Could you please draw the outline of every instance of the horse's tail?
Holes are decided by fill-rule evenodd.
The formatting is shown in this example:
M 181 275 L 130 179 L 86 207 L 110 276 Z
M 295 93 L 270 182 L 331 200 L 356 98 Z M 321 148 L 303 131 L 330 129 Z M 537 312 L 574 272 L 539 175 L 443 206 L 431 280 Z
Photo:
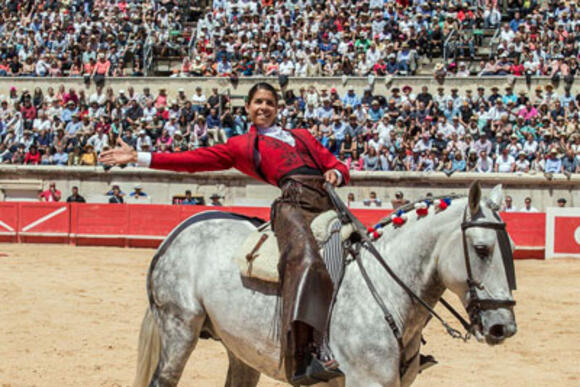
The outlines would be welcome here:
M 139 338 L 138 350 L 137 371 L 133 387 L 147 387 L 154 373 L 158 363 L 161 346 L 159 331 L 151 308 L 148 308 L 143 319 L 140 331 Z

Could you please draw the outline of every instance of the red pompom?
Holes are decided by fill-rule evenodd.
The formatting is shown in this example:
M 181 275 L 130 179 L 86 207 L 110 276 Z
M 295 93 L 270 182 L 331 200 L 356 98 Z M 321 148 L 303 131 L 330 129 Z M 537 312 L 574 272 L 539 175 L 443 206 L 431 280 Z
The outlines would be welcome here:
M 428 214 L 428 208 L 419 208 L 415 210 L 417 211 L 416 212 L 417 216 L 421 217 L 429 215 Z
M 378 231 L 374 231 L 372 234 L 373 239 L 377 239 L 381 236 L 380 235 Z
M 405 219 L 404 219 L 401 217 L 395 217 L 394 219 L 393 217 L 392 223 L 396 226 L 401 226 L 405 223 Z
M 369 234 L 374 232 L 375 230 L 375 228 L 371 226 L 370 225 L 367 229 L 367 233 L 369 233 Z
M 446 203 L 443 201 L 441 201 L 441 203 L 439 205 L 440 210 L 444 210 L 448 207 L 447 203 Z

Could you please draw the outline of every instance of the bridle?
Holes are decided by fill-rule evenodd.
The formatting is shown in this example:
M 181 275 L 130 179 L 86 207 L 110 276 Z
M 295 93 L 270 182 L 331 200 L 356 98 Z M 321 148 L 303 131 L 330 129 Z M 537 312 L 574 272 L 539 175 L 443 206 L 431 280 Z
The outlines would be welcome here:
M 495 211 L 492 212 L 498 222 L 482 221 L 476 220 L 484 217 L 481 207 L 468 221 L 467 218 L 468 206 L 466 206 L 461 226 L 462 234 L 462 241 L 465 263 L 467 274 L 467 281 L 469 300 L 466 309 L 469 315 L 471 329 L 478 325 L 481 326 L 481 312 L 486 310 L 511 307 L 515 306 L 516 302 L 510 299 L 479 298 L 477 289 L 483 289 L 483 285 L 474 278 L 468 246 L 466 232 L 469 228 L 480 228 L 496 230 L 496 233 L 507 279 L 510 290 L 516 290 L 516 283 L 515 272 L 512 253 L 509 238 L 506 229 L 506 225 Z
M 432 317 L 436 318 L 443 326 L 451 337 L 467 341 L 477 326 L 481 326 L 481 311 L 514 306 L 515 300 L 485 299 L 479 297 L 477 290 L 483 286 L 474 279 L 469 253 L 466 234 L 467 229 L 476 227 L 496 230 L 499 244 L 510 290 L 516 290 L 515 273 L 510 242 L 506 229 L 506 225 L 495 211 L 492 212 L 498 222 L 478 221 L 476 220 L 484 217 L 481 207 L 468 222 L 467 215 L 469 205 L 466 205 L 461 225 L 464 256 L 467 274 L 467 281 L 469 296 L 469 302 L 466 308 L 470 319 L 469 323 L 447 302 L 442 297 L 440 300 L 443 306 L 447 308 L 466 330 L 466 334 L 463 334 L 449 325 L 436 311 L 397 276 L 374 246 L 363 225 L 350 211 L 339 198 L 331 185 L 326 182 L 325 186 L 343 224 L 352 223 L 358 231 L 345 243 L 345 248 L 351 255 L 356 262 L 371 294 L 383 312 L 385 320 L 391 329 L 397 341 L 400 355 L 400 363 L 399 372 L 402 377 L 414 359 L 418 356 L 418 352 L 407 361 L 403 359 L 404 344 L 401 330 L 374 286 L 363 264 L 360 252 L 360 247 L 364 248 L 372 254 L 378 262 L 392 278 L 409 296 L 413 300 L 418 302 L 428 313 Z

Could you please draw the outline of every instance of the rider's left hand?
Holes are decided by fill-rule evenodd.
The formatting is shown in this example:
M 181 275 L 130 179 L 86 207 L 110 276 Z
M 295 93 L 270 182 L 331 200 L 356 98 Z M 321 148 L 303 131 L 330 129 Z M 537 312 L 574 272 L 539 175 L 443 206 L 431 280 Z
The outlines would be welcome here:
M 328 182 L 334 186 L 337 186 L 339 182 L 338 176 L 336 172 L 337 171 L 330 169 L 332 170 L 327 170 L 324 174 L 325 181 Z

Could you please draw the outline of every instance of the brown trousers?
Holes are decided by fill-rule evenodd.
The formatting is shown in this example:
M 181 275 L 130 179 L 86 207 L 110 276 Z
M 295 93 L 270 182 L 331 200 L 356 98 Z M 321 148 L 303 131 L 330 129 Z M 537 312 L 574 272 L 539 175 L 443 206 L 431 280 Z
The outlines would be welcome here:
M 320 336 L 325 334 L 333 290 L 333 284 L 322 258 L 319 253 L 317 243 L 310 229 L 311 221 L 319 214 L 333 208 L 329 198 L 323 187 L 324 179 L 318 176 L 294 175 L 284 180 L 281 185 L 282 195 L 272 205 L 272 223 L 281 255 L 279 266 L 281 282 L 282 308 L 282 353 L 287 377 L 290 378 L 296 370 L 296 350 L 300 351 L 304 348 L 296 348 L 296 331 L 297 323 L 307 324 Z

